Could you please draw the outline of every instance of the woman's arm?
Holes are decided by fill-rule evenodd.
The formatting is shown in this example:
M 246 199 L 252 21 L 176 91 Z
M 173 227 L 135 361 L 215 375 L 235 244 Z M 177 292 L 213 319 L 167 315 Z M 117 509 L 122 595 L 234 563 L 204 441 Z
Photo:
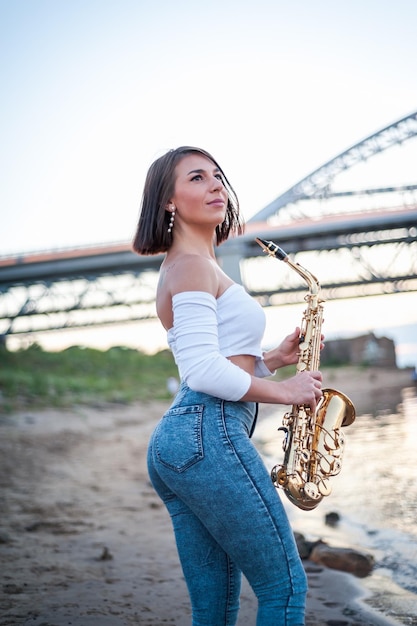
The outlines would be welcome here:
M 191 388 L 228 400 L 235 401 L 239 400 L 280 404 L 309 404 L 314 408 L 321 395 L 321 374 L 317 372 L 304 372 L 284 381 L 272 381 L 250 375 L 221 354 L 219 349 L 217 329 L 216 298 L 219 287 L 217 275 L 210 261 L 195 255 L 188 255 L 171 268 L 170 289 L 172 295 L 174 318 L 174 331 L 176 347 L 176 358 L 180 374 Z M 279 367 L 297 362 L 298 343 L 300 330 L 296 329 L 292 334 L 285 338 L 279 347 L 267 352 L 264 356 L 266 365 L 271 372 Z
M 295 404 L 308 404 L 314 412 L 318 401 L 322 395 L 321 389 L 322 381 L 322 376 L 320 372 L 316 371 L 306 371 L 297 374 L 290 378 L 282 381 L 275 381 L 263 379 L 255 377 L 251 377 L 251 384 L 248 390 L 241 400 L 265 403 L 290 405 Z
M 309 403 L 313 407 L 321 394 L 321 374 L 317 372 L 304 372 L 284 381 L 277 382 L 258 378 L 251 375 L 222 355 L 219 349 L 217 328 L 216 299 L 210 293 L 199 291 L 186 291 L 173 296 L 175 356 L 177 365 L 181 376 L 191 389 L 212 395 L 227 400 L 236 401 L 240 400 L 281 404 Z

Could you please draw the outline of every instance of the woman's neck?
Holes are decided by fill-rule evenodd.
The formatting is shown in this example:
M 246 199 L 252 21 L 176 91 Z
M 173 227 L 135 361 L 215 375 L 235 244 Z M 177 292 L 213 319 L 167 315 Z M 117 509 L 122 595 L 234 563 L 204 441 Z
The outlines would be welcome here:
M 179 254 L 183 253 L 192 254 L 197 254 L 204 257 L 213 259 L 215 258 L 214 245 L 214 235 L 194 231 L 189 233 L 175 233 L 173 243 L 170 249 L 171 253 Z

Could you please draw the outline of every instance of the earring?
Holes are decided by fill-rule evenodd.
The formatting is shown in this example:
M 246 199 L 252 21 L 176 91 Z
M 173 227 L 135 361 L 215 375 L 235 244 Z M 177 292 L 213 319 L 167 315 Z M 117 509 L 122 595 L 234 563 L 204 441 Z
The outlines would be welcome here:
M 173 228 L 175 216 L 175 213 L 176 209 L 174 205 L 173 206 L 171 213 L 169 224 L 167 231 L 169 233 L 171 233 Z

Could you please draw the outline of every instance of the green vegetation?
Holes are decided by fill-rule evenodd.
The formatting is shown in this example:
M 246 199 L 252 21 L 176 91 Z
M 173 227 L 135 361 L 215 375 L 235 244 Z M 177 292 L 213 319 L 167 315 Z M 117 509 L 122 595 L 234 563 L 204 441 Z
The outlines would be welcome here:
M 104 351 L 79 347 L 72 347 L 60 352 L 45 352 L 37 345 L 33 345 L 27 349 L 11 353 L 0 346 L 0 412 L 7 412 L 28 407 L 66 407 L 78 404 L 96 405 L 105 402 L 126 403 L 159 399 L 166 399 L 170 397 L 167 387 L 167 379 L 172 376 L 178 377 L 177 370 L 171 353 L 167 350 L 151 356 L 132 349 L 117 347 Z
M 179 377 L 171 352 L 166 350 L 151 356 L 130 348 L 116 347 L 103 351 L 90 348 L 72 347 L 60 352 L 47 352 L 35 344 L 26 349 L 13 352 L 0 345 L 0 413 L 6 413 L 27 408 L 56 407 L 68 407 L 80 404 L 95 406 L 106 403 L 130 404 L 134 402 L 156 400 L 168 400 L 171 396 L 167 388 L 168 377 Z M 278 370 L 275 380 L 287 378 L 295 374 L 295 365 Z

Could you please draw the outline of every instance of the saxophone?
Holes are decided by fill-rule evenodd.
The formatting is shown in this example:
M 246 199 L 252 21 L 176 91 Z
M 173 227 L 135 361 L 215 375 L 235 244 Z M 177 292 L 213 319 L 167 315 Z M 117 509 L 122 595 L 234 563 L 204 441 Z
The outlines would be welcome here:
M 351 425 L 355 419 L 355 408 L 350 399 L 340 391 L 329 389 L 322 389 L 322 395 L 314 413 L 308 405 L 293 405 L 290 411 L 284 415 L 282 428 L 277 429 L 284 431 L 285 437 L 283 442 L 284 460 L 282 465 L 276 465 L 271 472 L 271 477 L 275 487 L 282 488 L 290 501 L 302 510 L 311 510 L 317 507 L 323 498 L 331 493 L 330 478 L 340 473 L 345 440 L 340 428 Z M 300 335 L 299 358 L 296 368 L 297 372 L 318 370 L 320 362 L 321 330 L 323 319 L 323 301 L 320 297 L 320 285 L 317 278 L 299 264 L 292 261 L 284 251 L 274 243 L 257 238 L 256 241 L 267 254 L 285 262 L 301 276 L 308 284 L 309 292 L 306 296 L 307 307 L 303 315 Z

